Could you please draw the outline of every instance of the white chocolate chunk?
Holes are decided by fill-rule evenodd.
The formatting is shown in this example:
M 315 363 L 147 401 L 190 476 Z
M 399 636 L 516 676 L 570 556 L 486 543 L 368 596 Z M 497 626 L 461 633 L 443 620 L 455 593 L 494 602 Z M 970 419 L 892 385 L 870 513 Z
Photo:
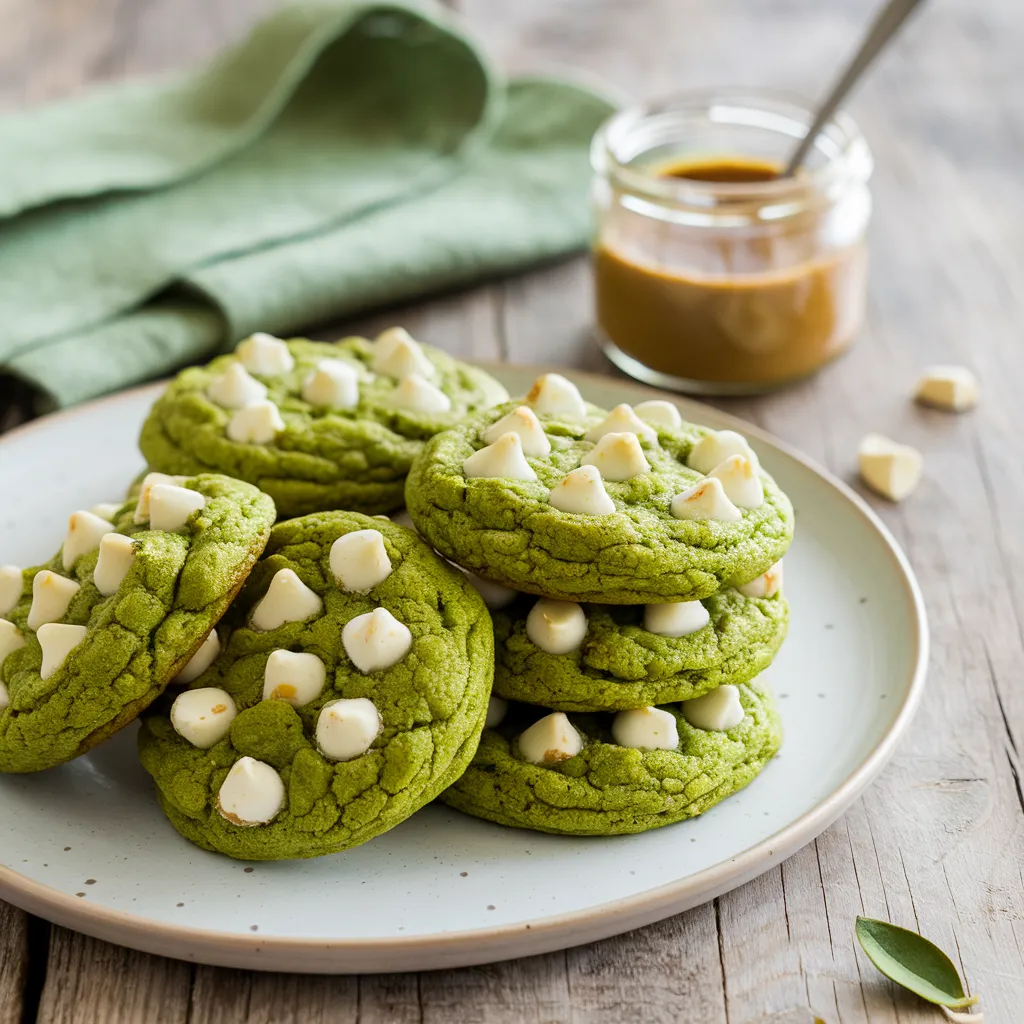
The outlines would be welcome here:
M 463 472 L 467 478 L 492 478 L 515 479 L 533 481 L 537 479 L 536 474 L 527 461 L 523 451 L 521 439 L 517 433 L 510 431 L 501 436 L 493 443 L 469 456 L 463 463 Z
M 597 443 L 594 448 L 581 459 L 581 465 L 593 465 L 598 468 L 603 479 L 613 481 L 622 481 L 650 472 L 650 466 L 643 452 L 637 435 L 632 433 L 606 433 Z
M 269 823 L 280 811 L 285 801 L 285 787 L 277 771 L 270 765 L 248 756 L 243 756 L 232 766 L 220 788 L 218 795 L 218 811 L 226 819 L 234 824 L 242 826 L 253 826 Z
M 40 626 L 37 631 L 37 636 L 42 652 L 42 664 L 40 670 L 41 679 L 46 680 L 62 667 L 67 657 L 83 640 L 88 629 L 84 626 L 49 622 Z
M 519 752 L 524 759 L 538 765 L 557 763 L 568 759 L 580 753 L 583 748 L 583 739 L 563 712 L 555 712 L 540 719 L 524 731 L 520 736 L 518 742 Z
M 556 655 L 565 654 L 578 649 L 586 637 L 588 625 L 586 616 L 581 606 L 573 602 L 552 600 L 541 598 L 533 605 L 526 619 L 526 635 L 541 651 Z
M 269 444 L 274 440 L 278 433 L 285 429 L 285 424 L 277 406 L 272 401 L 264 400 L 239 410 L 233 414 L 227 425 L 226 434 L 229 439 L 238 443 Z
M 26 623 L 30 629 L 37 630 L 44 624 L 58 621 L 66 613 L 71 601 L 80 588 L 79 583 L 48 570 L 42 570 L 33 578 L 33 597 Z
M 517 433 L 520 438 L 524 454 L 530 457 L 546 457 L 551 452 L 551 444 L 541 424 L 533 410 L 527 406 L 521 405 L 511 411 L 486 429 L 483 435 L 484 441 L 491 445 L 507 432 Z
M 682 492 L 673 498 L 670 508 L 672 516 L 678 519 L 715 520 L 730 522 L 740 520 L 742 516 L 741 512 L 726 496 L 721 480 L 715 477 L 709 478 Z
M 451 408 L 451 399 L 441 390 L 424 377 L 414 372 L 401 378 L 397 387 L 391 395 L 391 402 L 395 407 L 423 413 L 439 413 L 448 412 Z
M 706 626 L 710 621 L 710 614 L 704 605 L 698 600 L 693 600 L 674 603 L 647 604 L 644 613 L 644 629 L 649 632 L 668 637 L 682 637 L 698 631 Z
M 236 348 L 236 354 L 244 367 L 251 373 L 266 377 L 274 377 L 290 372 L 294 366 L 294 360 L 286 343 L 280 339 L 266 333 L 258 332 L 240 342 Z
M 918 450 L 910 446 L 900 444 L 879 434 L 869 434 L 862 439 L 858 448 L 858 458 L 860 475 L 870 488 L 893 501 L 903 500 L 917 487 L 923 472 L 923 456 Z
M 419 343 L 406 334 L 405 337 L 390 336 L 383 348 L 376 348 L 370 368 L 376 373 L 398 378 L 416 374 L 424 378 L 433 378 L 436 374 L 436 370 Z
M 219 636 L 216 630 L 212 630 L 208 635 L 195 653 L 172 681 L 175 684 L 184 684 L 191 683 L 210 667 L 219 655 L 221 650 L 221 644 Z
M 504 719 L 507 713 L 508 707 L 508 702 L 504 699 L 498 696 L 492 694 L 490 697 L 486 714 L 485 723 L 485 728 L 493 728 L 499 725 Z
M 556 373 L 547 373 L 536 379 L 524 400 L 539 415 L 563 415 L 577 419 L 586 416 L 586 405 L 577 387 L 565 377 Z
M 656 707 L 644 707 L 619 712 L 615 715 L 611 729 L 613 738 L 619 746 L 643 750 L 676 750 L 680 744 L 676 719 L 671 713 Z
M 229 693 L 219 687 L 203 687 L 182 692 L 173 702 L 170 712 L 170 721 L 175 731 L 193 746 L 202 749 L 207 749 L 215 745 L 229 732 L 231 724 L 237 714 L 237 706 Z
M 641 440 L 651 443 L 657 442 L 657 432 L 641 420 L 630 405 L 623 403 L 616 406 L 605 418 L 601 423 L 591 428 L 585 435 L 586 440 L 596 442 L 608 434 L 617 433 L 631 433 L 637 435 Z
M 458 566 L 454 566 L 461 571 L 483 599 L 487 607 L 492 610 L 499 610 L 507 606 L 517 595 L 517 591 L 502 585 L 483 578 Z
M 739 508 L 755 509 L 764 503 L 764 491 L 756 463 L 741 455 L 733 455 L 712 469 L 708 476 L 719 479 L 728 498 Z
M 592 465 L 583 465 L 571 471 L 549 492 L 549 504 L 560 511 L 579 514 L 601 515 L 616 512 L 615 504 L 607 492 L 599 469 Z
M 158 484 L 150 490 L 150 529 L 174 532 L 185 527 L 192 515 L 205 507 L 206 499 L 204 495 L 197 491 L 175 485 Z
M 771 597 L 782 592 L 783 588 L 783 560 L 780 559 L 763 574 L 737 588 L 740 593 L 747 597 L 756 598 Z
M 398 345 L 402 342 L 416 344 L 415 340 L 405 328 L 398 326 L 383 330 L 376 338 L 373 346 L 375 356 L 383 357 L 389 354 Z
M 11 611 L 20 600 L 23 588 L 23 573 L 19 567 L 11 565 L 2 565 L 0 569 L 0 617 L 5 616 Z
M 207 388 L 206 394 L 209 399 L 223 408 L 237 410 L 264 400 L 267 395 L 267 387 L 251 376 L 242 363 L 238 361 L 232 361 L 223 373 L 217 376 Z
M 309 703 L 319 697 L 326 683 L 326 666 L 316 654 L 295 652 L 279 649 L 273 651 L 268 658 L 264 672 L 263 700 L 281 699 L 297 708 Z
M 412 644 L 412 635 L 407 626 L 399 621 L 386 608 L 378 607 L 372 612 L 357 616 L 346 623 L 342 633 L 342 642 L 348 656 L 359 671 L 366 674 L 388 668 L 400 662 L 408 653 Z
M 643 421 L 656 427 L 668 429 L 676 429 L 681 426 L 682 420 L 678 409 L 673 403 L 663 400 L 651 400 L 639 404 L 634 407 L 634 411 Z
M 368 698 L 337 699 L 324 705 L 318 716 L 316 728 L 316 739 L 318 748 L 324 756 L 333 761 L 348 761 L 360 756 L 368 750 L 383 728 L 383 722 L 375 705 Z
M 21 632 L 15 624 L 6 619 L 0 618 L 0 668 L 4 661 L 10 653 L 25 646 L 26 642 Z
M 93 581 L 100 594 L 106 598 L 117 591 L 135 560 L 135 547 L 131 537 L 122 534 L 109 533 L 100 540 L 99 554 L 93 575 Z
M 977 404 L 979 388 L 977 379 L 971 370 L 963 366 L 955 365 L 935 365 L 927 368 L 917 385 L 914 396 L 917 402 L 948 411 L 961 412 L 969 410 Z
M 352 593 L 365 593 L 385 580 L 392 572 L 392 565 L 386 550 L 384 539 L 379 530 L 365 529 L 352 532 L 339 537 L 332 545 L 329 557 L 331 570 L 340 589 Z
M 144 477 L 141 483 L 135 511 L 133 517 L 134 523 L 139 524 L 147 522 L 150 517 L 150 495 L 153 487 L 160 484 L 171 485 L 180 484 L 184 478 L 151 471 Z
M 123 506 L 124 502 L 111 502 L 109 503 L 100 503 L 91 507 L 89 511 L 100 518 L 112 522 L 120 510 Z
M 250 619 L 251 628 L 262 631 L 270 631 L 290 622 L 304 621 L 319 615 L 323 609 L 323 603 L 320 597 L 302 581 L 291 568 L 283 568 L 276 572 L 264 596 L 253 610 Z
M 741 703 L 738 688 L 731 684 L 724 684 L 704 695 L 681 703 L 682 714 L 693 727 L 708 731 L 724 731 L 734 728 L 742 722 L 745 716 Z
M 757 467 L 760 463 L 745 437 L 735 431 L 724 430 L 707 434 L 691 450 L 686 461 L 687 466 L 701 473 L 707 473 L 733 455 L 740 455 L 751 461 Z
M 301 396 L 309 404 L 320 407 L 347 408 L 354 408 L 359 403 L 359 370 L 348 362 L 338 359 L 322 359 L 302 383 Z

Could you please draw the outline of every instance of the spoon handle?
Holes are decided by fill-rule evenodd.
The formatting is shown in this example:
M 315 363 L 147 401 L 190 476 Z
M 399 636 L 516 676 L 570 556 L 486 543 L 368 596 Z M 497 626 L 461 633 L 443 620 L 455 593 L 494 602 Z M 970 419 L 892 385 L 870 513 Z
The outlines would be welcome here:
M 801 165 L 819 133 L 863 73 L 896 33 L 907 18 L 923 0 L 890 0 L 878 14 L 864 38 L 860 47 L 818 111 L 813 123 L 795 150 L 780 177 L 788 177 L 794 175 Z

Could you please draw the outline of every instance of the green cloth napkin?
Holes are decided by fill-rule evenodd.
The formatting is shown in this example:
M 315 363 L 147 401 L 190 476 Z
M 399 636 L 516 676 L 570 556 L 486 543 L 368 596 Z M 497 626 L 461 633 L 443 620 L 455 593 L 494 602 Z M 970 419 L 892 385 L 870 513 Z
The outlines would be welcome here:
M 0 119 L 0 372 L 18 376 L 37 388 L 43 406 L 69 405 L 209 357 L 256 329 L 284 335 L 365 308 L 505 272 L 582 247 L 589 233 L 587 150 L 591 135 L 613 108 L 609 99 L 581 86 L 537 77 L 503 82 L 472 41 L 433 7 L 323 0 L 283 8 L 257 27 L 243 43 L 198 72 L 95 90 L 84 97 Z

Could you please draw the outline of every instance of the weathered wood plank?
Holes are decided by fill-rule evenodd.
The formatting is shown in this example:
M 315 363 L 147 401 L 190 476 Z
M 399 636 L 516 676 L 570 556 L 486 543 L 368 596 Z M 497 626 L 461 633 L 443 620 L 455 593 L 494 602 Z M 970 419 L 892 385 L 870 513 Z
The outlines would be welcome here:
M 29 950 L 26 914 L 0 901 L 0 1024 L 21 1024 L 24 1003 L 23 996 L 28 974 Z

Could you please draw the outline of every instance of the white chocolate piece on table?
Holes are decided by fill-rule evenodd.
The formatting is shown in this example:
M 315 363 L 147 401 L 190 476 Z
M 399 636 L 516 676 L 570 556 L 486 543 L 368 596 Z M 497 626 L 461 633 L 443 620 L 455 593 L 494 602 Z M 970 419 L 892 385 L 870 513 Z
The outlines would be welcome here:
M 122 534 L 109 533 L 100 540 L 99 554 L 93 575 L 93 582 L 102 596 L 107 597 L 115 593 L 129 571 L 135 559 L 135 547 L 131 537 Z
M 182 478 L 156 472 L 151 472 L 144 477 L 140 485 L 136 508 L 133 515 L 134 524 L 141 524 L 147 522 L 150 517 L 150 495 L 153 487 L 160 484 L 171 485 L 180 483 Z
M 447 395 L 423 376 L 417 373 L 411 373 L 402 377 L 391 396 L 391 403 L 396 407 L 422 413 L 442 413 L 450 411 L 452 403 Z
M 64 616 L 73 598 L 80 588 L 79 583 L 48 570 L 42 570 L 33 578 L 33 597 L 26 623 L 30 629 L 37 630 L 44 624 L 58 621 Z
M 862 439 L 858 448 L 858 460 L 860 474 L 864 481 L 872 490 L 893 501 L 902 501 L 917 487 L 923 472 L 923 456 L 918 450 L 910 446 L 900 444 L 879 434 L 869 434 Z
M 0 668 L 9 654 L 25 646 L 26 642 L 21 632 L 15 624 L 4 618 L 0 618 Z
M 526 625 L 526 635 L 540 650 L 553 655 L 565 654 L 578 649 L 586 637 L 588 626 L 586 615 L 580 605 L 574 602 L 562 601 L 541 598 L 536 601 L 527 616 Z
M 693 727 L 708 731 L 726 731 L 735 727 L 743 721 L 745 715 L 740 699 L 738 687 L 731 684 L 724 684 L 704 695 L 681 703 L 682 714 Z
M 342 644 L 349 658 L 360 672 L 365 674 L 389 668 L 404 659 L 412 646 L 412 635 L 407 626 L 398 620 L 386 608 L 378 607 L 372 612 L 356 616 L 347 623 L 342 632 Z
M 586 405 L 577 387 L 565 377 L 556 373 L 547 373 L 536 379 L 524 400 L 525 404 L 531 406 L 536 413 L 542 415 L 565 415 L 571 418 L 579 419 L 586 415 Z
M 556 763 L 570 758 L 580 753 L 584 747 L 583 739 L 563 712 L 555 712 L 542 718 L 526 729 L 520 736 L 518 742 L 519 752 L 524 759 L 532 763 L 540 765 Z
M 285 800 L 285 787 L 276 770 L 270 765 L 248 756 L 243 756 L 232 766 L 219 790 L 217 804 L 219 813 L 226 819 L 234 824 L 242 826 L 254 826 L 268 823 L 280 812 Z
M 216 744 L 229 732 L 231 724 L 237 714 L 237 706 L 229 693 L 219 687 L 204 687 L 181 692 L 173 702 L 169 716 L 173 729 L 194 747 L 208 749 Z
M 210 667 L 219 655 L 221 650 L 221 644 L 219 636 L 216 630 L 212 630 L 208 635 L 195 653 L 172 681 L 173 684 L 184 684 L 191 683 Z
M 493 728 L 499 725 L 504 719 L 507 713 L 508 707 L 508 702 L 504 699 L 498 696 L 492 694 L 490 697 L 486 714 L 485 723 L 485 728 Z
M 589 429 L 585 435 L 586 441 L 597 442 L 607 434 L 616 433 L 631 433 L 637 435 L 640 439 L 649 443 L 656 443 L 658 433 L 641 419 L 630 405 L 623 403 L 614 407 L 601 423 Z
M 710 615 L 706 607 L 698 600 L 673 603 L 653 603 L 645 606 L 644 617 L 644 629 L 649 632 L 664 636 L 677 638 L 695 633 L 705 627 L 710 621 Z
M 42 652 L 42 664 L 40 670 L 41 679 L 46 680 L 62 667 L 67 657 L 83 640 L 88 629 L 84 626 L 49 622 L 40 626 L 37 631 L 37 636 Z
M 551 453 L 551 443 L 534 411 L 528 406 L 520 405 L 487 428 L 483 435 L 484 441 L 491 445 L 507 432 L 513 432 L 519 435 L 525 456 L 542 458 Z
M 104 502 L 92 506 L 89 511 L 100 518 L 112 522 L 120 510 L 123 506 L 124 502 Z
M 656 707 L 645 707 L 618 712 L 614 717 L 611 730 L 614 741 L 620 746 L 643 750 L 676 750 L 679 745 L 678 729 L 676 719 L 671 713 Z
M 245 368 L 251 373 L 266 377 L 274 377 L 290 372 L 294 366 L 294 360 L 286 343 L 280 339 L 262 332 L 257 332 L 240 342 L 236 347 L 235 353 Z
M 739 521 L 742 517 L 742 513 L 726 496 L 721 480 L 715 477 L 709 477 L 674 497 L 670 506 L 671 515 L 678 519 L 705 520 L 715 520 L 729 522 Z
M 212 402 L 225 409 L 237 410 L 264 400 L 267 395 L 267 387 L 252 377 L 240 361 L 233 361 L 228 364 L 227 368 L 210 383 L 206 390 L 206 395 Z
M 339 588 L 349 593 L 365 593 L 386 579 L 392 573 L 392 565 L 388 556 L 382 534 L 375 529 L 363 529 L 343 535 L 334 541 L 331 547 L 329 558 L 332 573 Z
M 642 450 L 638 436 L 633 433 L 620 433 L 606 433 L 581 460 L 581 465 L 592 465 L 598 468 L 603 479 L 611 481 L 623 481 L 650 472 L 650 466 Z
M 277 571 L 272 579 L 265 595 L 253 610 L 250 619 L 251 628 L 262 631 L 270 631 L 290 622 L 305 621 L 321 614 L 323 607 L 322 599 L 297 576 L 293 569 L 284 568 Z
M 351 364 L 343 360 L 330 358 L 319 361 L 316 367 L 303 381 L 301 392 L 303 400 L 317 407 L 352 408 L 359 403 L 359 370 Z
M 709 476 L 720 480 L 726 495 L 738 508 L 755 509 L 764 503 L 764 491 L 756 463 L 742 455 L 732 455 L 710 471 Z
M 600 470 L 595 465 L 583 465 L 569 472 L 549 493 L 549 504 L 560 511 L 578 514 L 603 515 L 615 512 L 616 508 L 604 485 Z
M 500 436 L 494 443 L 477 451 L 463 462 L 463 473 L 468 478 L 497 478 L 533 481 L 537 479 L 536 474 L 527 461 L 523 451 L 521 439 L 517 433 L 510 431 Z
M 273 651 L 268 658 L 264 672 L 263 700 L 281 699 L 297 708 L 309 703 L 319 697 L 326 683 L 326 667 L 318 656 L 311 653 L 295 652 L 279 649 Z
M 782 592 L 783 588 L 783 561 L 781 558 L 764 573 L 752 580 L 737 587 L 738 591 L 746 597 L 759 598 L 771 597 Z
M 405 337 L 392 336 L 383 348 L 376 347 L 371 364 L 372 372 L 396 378 L 400 378 L 415 374 L 427 379 L 436 376 L 437 371 L 419 343 L 406 334 Z
M 318 716 L 316 728 L 316 739 L 319 750 L 327 758 L 334 761 L 348 761 L 360 756 L 368 750 L 383 728 L 382 719 L 375 705 L 367 697 L 334 700 L 324 705 Z
M 226 427 L 226 434 L 229 439 L 237 443 L 269 444 L 275 439 L 278 433 L 285 429 L 285 423 L 277 406 L 272 401 L 264 400 L 239 410 L 233 414 Z
M 5 616 L 14 608 L 21 598 L 23 587 L 23 573 L 19 567 L 11 565 L 2 565 L 0 569 L 0 617 Z
M 175 532 L 185 527 L 192 515 L 205 507 L 206 499 L 204 495 L 197 491 L 175 485 L 158 484 L 150 490 L 150 529 L 168 532 Z
M 967 367 L 956 365 L 935 365 L 927 368 L 916 386 L 914 398 L 917 402 L 947 411 L 962 412 L 973 408 L 977 403 L 979 390 L 977 378 Z
M 688 467 L 705 474 L 709 473 L 712 469 L 733 455 L 741 455 L 754 463 L 755 467 L 759 466 L 759 461 L 745 437 L 735 431 L 723 430 L 705 435 L 691 450 L 686 461 Z
M 682 423 L 682 419 L 678 409 L 673 403 L 663 400 L 651 400 L 640 403 L 634 407 L 634 411 L 641 420 L 656 427 L 671 429 L 678 429 Z

